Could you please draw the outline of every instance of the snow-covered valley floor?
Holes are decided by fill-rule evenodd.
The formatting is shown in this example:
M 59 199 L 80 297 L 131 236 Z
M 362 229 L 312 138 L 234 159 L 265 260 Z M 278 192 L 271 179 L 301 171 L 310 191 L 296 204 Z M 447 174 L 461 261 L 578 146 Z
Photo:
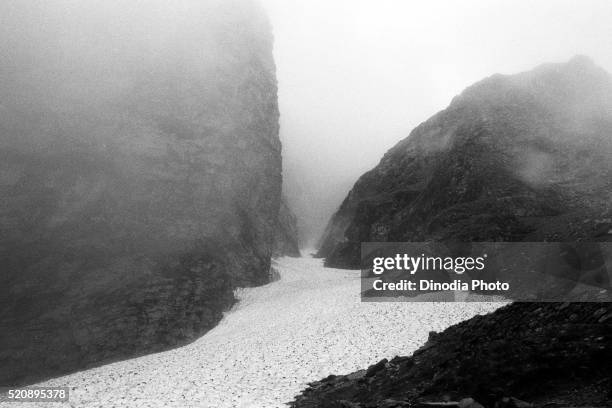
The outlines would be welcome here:
M 358 271 L 323 268 L 322 260 L 309 258 L 283 258 L 275 261 L 275 267 L 280 273 L 281 279 L 265 286 L 238 290 L 239 302 L 213 330 L 189 345 L 169 351 L 118 362 L 47 381 L 37 385 L 70 387 L 70 404 L 75 407 L 215 407 L 245 407 L 268 408 L 282 406 L 309 383 L 331 374 L 345 374 L 368 366 L 384 358 L 409 354 L 425 342 L 430 330 L 437 331 L 479 313 L 486 313 L 500 307 L 501 303 L 362 303 L 359 296 L 360 284 Z M 57 404 L 42 404 L 48 407 Z

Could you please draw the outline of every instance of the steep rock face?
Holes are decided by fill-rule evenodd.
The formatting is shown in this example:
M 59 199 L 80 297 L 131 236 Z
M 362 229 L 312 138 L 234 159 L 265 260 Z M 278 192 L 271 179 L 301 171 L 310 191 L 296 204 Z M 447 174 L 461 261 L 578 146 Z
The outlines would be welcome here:
M 612 192 L 612 78 L 585 57 L 577 57 L 565 64 L 549 64 L 515 76 L 495 75 L 467 89 L 444 110 L 416 128 L 411 135 L 388 152 L 377 167 L 360 178 L 328 226 L 320 251 L 329 265 L 351 267 L 359 266 L 359 242 L 367 241 L 471 240 L 475 241 L 610 240 L 612 236 L 610 199 Z M 612 311 L 607 303 L 514 303 L 486 316 L 478 316 L 430 336 L 429 341 L 411 356 L 397 357 L 347 375 L 333 375 L 311 384 L 291 405 L 295 407 L 435 407 L 464 406 L 481 407 L 610 406 L 612 374 L 606 361 L 611 358 Z
M 567 63 L 542 65 L 532 71 L 510 76 L 495 75 L 470 87 L 452 101 L 449 107 L 414 129 L 409 136 L 387 152 L 377 167 L 365 174 L 359 179 L 330 222 L 321 243 L 319 255 L 326 257 L 326 265 L 338 267 L 359 267 L 360 241 L 415 241 L 455 239 L 479 241 L 556 240 L 574 240 L 587 237 L 605 240 L 610 239 L 612 186 L 612 78 L 586 57 L 576 57 Z
M 26 382 L 108 360 L 154 351 L 191 340 L 215 325 L 234 300 L 232 288 L 268 282 L 281 201 L 281 148 L 278 136 L 278 113 L 271 30 L 263 11 L 249 0 L 183 2 L 171 6 L 165 1 L 153 1 L 144 8 L 137 2 L 78 2 L 55 0 L 40 3 L 6 2 L 0 6 L 1 39 L 0 86 L 3 96 L 0 106 L 0 328 L 0 384 Z
M 279 211 L 278 222 L 274 240 L 274 256 L 283 256 L 300 257 L 300 252 L 298 238 L 297 218 L 287 203 L 287 201 L 284 197 L 281 202 L 281 206 Z

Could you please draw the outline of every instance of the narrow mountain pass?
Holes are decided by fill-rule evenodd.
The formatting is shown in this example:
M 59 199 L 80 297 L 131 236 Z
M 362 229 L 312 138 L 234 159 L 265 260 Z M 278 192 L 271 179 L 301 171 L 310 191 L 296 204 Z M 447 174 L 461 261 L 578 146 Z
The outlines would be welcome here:
M 503 303 L 361 303 L 359 271 L 324 268 L 322 259 L 302 258 L 280 258 L 273 263 L 281 279 L 261 287 L 240 289 L 237 294 L 239 302 L 224 318 L 218 326 L 199 339 L 185 347 L 107 365 L 47 381 L 44 386 L 71 386 L 70 403 L 76 407 L 255 407 L 267 408 L 283 406 L 310 383 L 330 374 L 345 374 L 370 365 L 384 358 L 410 354 L 425 342 L 430 331 L 438 331 L 475 315 L 491 312 Z

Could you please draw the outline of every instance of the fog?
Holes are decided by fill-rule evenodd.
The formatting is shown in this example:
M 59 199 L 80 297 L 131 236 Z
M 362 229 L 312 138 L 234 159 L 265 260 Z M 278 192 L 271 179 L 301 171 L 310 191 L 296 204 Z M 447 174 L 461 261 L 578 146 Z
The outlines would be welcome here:
M 285 189 L 289 202 L 299 219 L 304 245 L 312 245 L 320 235 L 330 217 L 360 174 L 376 165 L 384 153 L 397 142 L 407 136 L 412 128 L 449 104 L 452 97 L 474 82 L 495 73 L 510 74 L 530 69 L 544 62 L 563 62 L 578 54 L 586 54 L 608 71 L 612 71 L 612 2 L 605 0 L 577 2 L 553 0 L 472 0 L 464 1 L 352 0 L 262 0 L 270 16 L 274 30 L 284 159 Z
M 375 165 L 387 149 L 408 135 L 415 126 L 448 105 L 453 96 L 472 83 L 494 73 L 515 73 L 543 63 L 565 61 L 577 54 L 586 54 L 607 70 L 612 72 L 612 3 L 608 0 L 571 1 L 547 0 L 469 0 L 463 1 L 355 0 L 260 0 L 270 17 L 274 31 L 284 160 L 285 192 L 299 220 L 304 245 L 312 245 L 358 176 Z M 179 1 L 159 0 L 73 0 L 33 1 L 8 0 L 0 2 L 0 54 L 4 60 L 0 73 L 0 88 L 10 93 L 0 105 L 0 118 L 10 103 L 22 103 L 20 108 L 35 112 L 48 109 L 60 115 L 77 108 L 98 112 L 101 104 L 126 90 L 143 75 L 190 76 L 185 70 L 207 70 L 218 61 L 216 47 L 227 47 L 227 41 L 209 37 L 206 27 L 214 23 L 209 9 L 221 4 L 239 15 L 244 5 L 240 0 Z M 84 132 L 74 132 L 82 142 Z

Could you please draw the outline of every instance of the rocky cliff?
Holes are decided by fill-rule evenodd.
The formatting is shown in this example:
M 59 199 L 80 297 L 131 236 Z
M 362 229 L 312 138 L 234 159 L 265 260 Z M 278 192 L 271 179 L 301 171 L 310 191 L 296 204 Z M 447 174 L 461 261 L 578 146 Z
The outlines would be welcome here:
M 494 75 L 468 88 L 444 110 L 422 124 L 385 155 L 378 166 L 361 177 L 330 222 L 319 252 L 330 266 L 359 267 L 360 241 L 426 241 L 435 240 L 493 241 L 610 241 L 612 237 L 612 77 L 585 57 L 577 57 L 564 64 L 547 64 L 528 72 L 511 76 Z M 430 336 L 429 341 L 412 355 L 381 361 L 366 369 L 345 375 L 333 375 L 311 384 L 291 405 L 295 407 L 320 407 L 511 408 L 611 406 L 612 374 L 608 363 L 612 350 L 612 312 L 608 303 L 514 303 L 486 316 L 478 316 Z
M 468 88 L 445 109 L 414 129 L 409 136 L 387 152 L 378 165 L 359 179 L 328 225 L 318 254 L 326 258 L 326 266 L 358 268 L 360 243 L 370 241 L 418 241 L 441 240 L 496 241 L 574 241 L 580 239 L 610 240 L 612 233 L 612 77 L 587 58 L 579 56 L 566 63 L 543 65 L 531 71 L 515 75 L 494 75 Z
M 98 363 L 162 349 L 191 340 L 214 326 L 234 301 L 233 288 L 268 282 L 281 201 L 281 147 L 278 135 L 277 89 L 272 51 L 271 28 L 262 10 L 250 0 L 166 2 L 85 2 L 54 0 L 47 2 L 3 2 L 0 6 L 0 92 L 0 257 L 0 384 L 27 382 Z

